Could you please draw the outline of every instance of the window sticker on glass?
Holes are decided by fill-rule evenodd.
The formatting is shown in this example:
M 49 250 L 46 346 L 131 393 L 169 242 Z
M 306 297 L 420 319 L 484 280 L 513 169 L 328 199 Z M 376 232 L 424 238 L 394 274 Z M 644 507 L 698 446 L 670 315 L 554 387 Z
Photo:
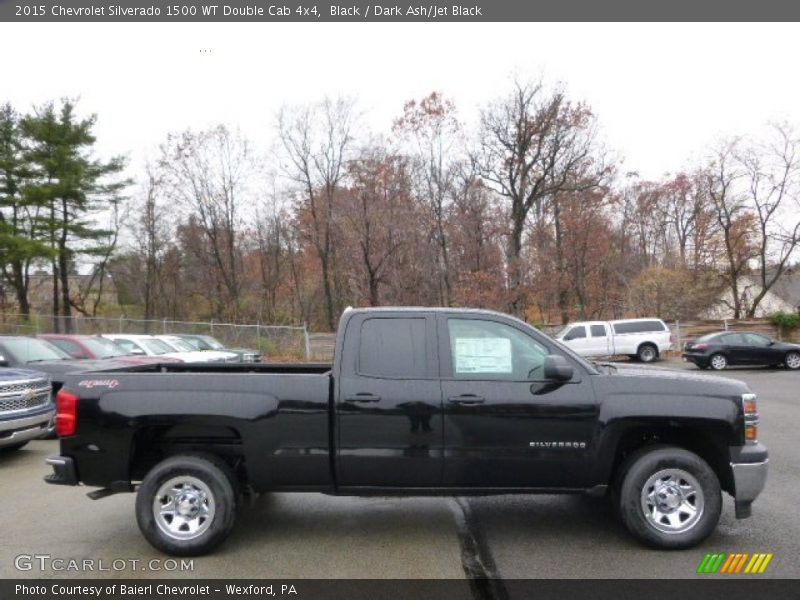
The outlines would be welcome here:
M 511 340 L 507 338 L 457 338 L 455 346 L 455 373 L 512 373 L 512 359 Z

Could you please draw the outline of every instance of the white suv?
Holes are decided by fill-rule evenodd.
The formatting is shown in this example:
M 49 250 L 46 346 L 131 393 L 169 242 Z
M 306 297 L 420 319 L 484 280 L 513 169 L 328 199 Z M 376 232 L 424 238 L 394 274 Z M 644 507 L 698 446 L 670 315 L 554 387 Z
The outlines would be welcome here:
M 660 319 L 642 318 L 611 321 L 597 321 L 577 322 L 566 326 L 554 338 L 582 356 L 591 357 L 625 355 L 647 363 L 657 360 L 661 353 L 673 349 L 673 337 L 667 325 Z

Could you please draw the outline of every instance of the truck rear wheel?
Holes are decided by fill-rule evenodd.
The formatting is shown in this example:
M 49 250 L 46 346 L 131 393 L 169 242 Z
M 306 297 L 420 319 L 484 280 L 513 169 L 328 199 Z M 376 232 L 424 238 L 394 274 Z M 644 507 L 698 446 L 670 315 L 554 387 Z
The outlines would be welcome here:
M 721 512 L 721 492 L 718 478 L 709 465 L 698 455 L 677 447 L 661 446 L 634 454 L 626 463 L 629 467 L 622 474 L 622 482 L 619 493 L 619 508 L 622 520 L 633 535 L 647 545 L 667 549 L 678 549 L 692 547 L 707 537 L 716 528 Z
M 645 363 L 649 363 L 655 361 L 658 357 L 658 351 L 657 347 L 652 344 L 646 343 L 639 346 L 637 353 L 637 357 L 639 361 Z
M 226 463 L 211 456 L 180 455 L 166 459 L 159 463 L 148 472 L 139 488 L 136 500 L 136 516 L 140 530 L 149 543 L 157 549 L 174 556 L 195 556 L 207 553 L 223 542 L 232 530 L 235 521 L 237 500 L 234 475 Z

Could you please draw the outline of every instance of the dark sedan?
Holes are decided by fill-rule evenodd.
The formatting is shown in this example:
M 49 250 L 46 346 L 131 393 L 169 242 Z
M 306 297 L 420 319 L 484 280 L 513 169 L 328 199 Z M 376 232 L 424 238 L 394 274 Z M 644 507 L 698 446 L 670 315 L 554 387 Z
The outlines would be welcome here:
M 785 366 L 792 370 L 800 368 L 800 345 L 778 342 L 758 333 L 748 332 L 721 332 L 706 335 L 686 344 L 682 355 L 683 359 L 693 363 L 702 369 L 710 368 L 721 371 L 731 365 L 754 365 Z

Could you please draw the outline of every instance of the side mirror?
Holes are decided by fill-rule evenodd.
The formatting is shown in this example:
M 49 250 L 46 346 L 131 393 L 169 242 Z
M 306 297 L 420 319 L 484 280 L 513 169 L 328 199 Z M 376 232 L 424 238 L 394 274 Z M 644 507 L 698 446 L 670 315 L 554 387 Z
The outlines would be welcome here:
M 9 365 L 8 361 L 5 357 L 5 356 L 0 355 L 0 367 L 8 367 Z
M 543 374 L 546 379 L 558 381 L 567 381 L 573 378 L 573 368 L 564 357 L 557 355 L 549 355 L 545 357 Z

